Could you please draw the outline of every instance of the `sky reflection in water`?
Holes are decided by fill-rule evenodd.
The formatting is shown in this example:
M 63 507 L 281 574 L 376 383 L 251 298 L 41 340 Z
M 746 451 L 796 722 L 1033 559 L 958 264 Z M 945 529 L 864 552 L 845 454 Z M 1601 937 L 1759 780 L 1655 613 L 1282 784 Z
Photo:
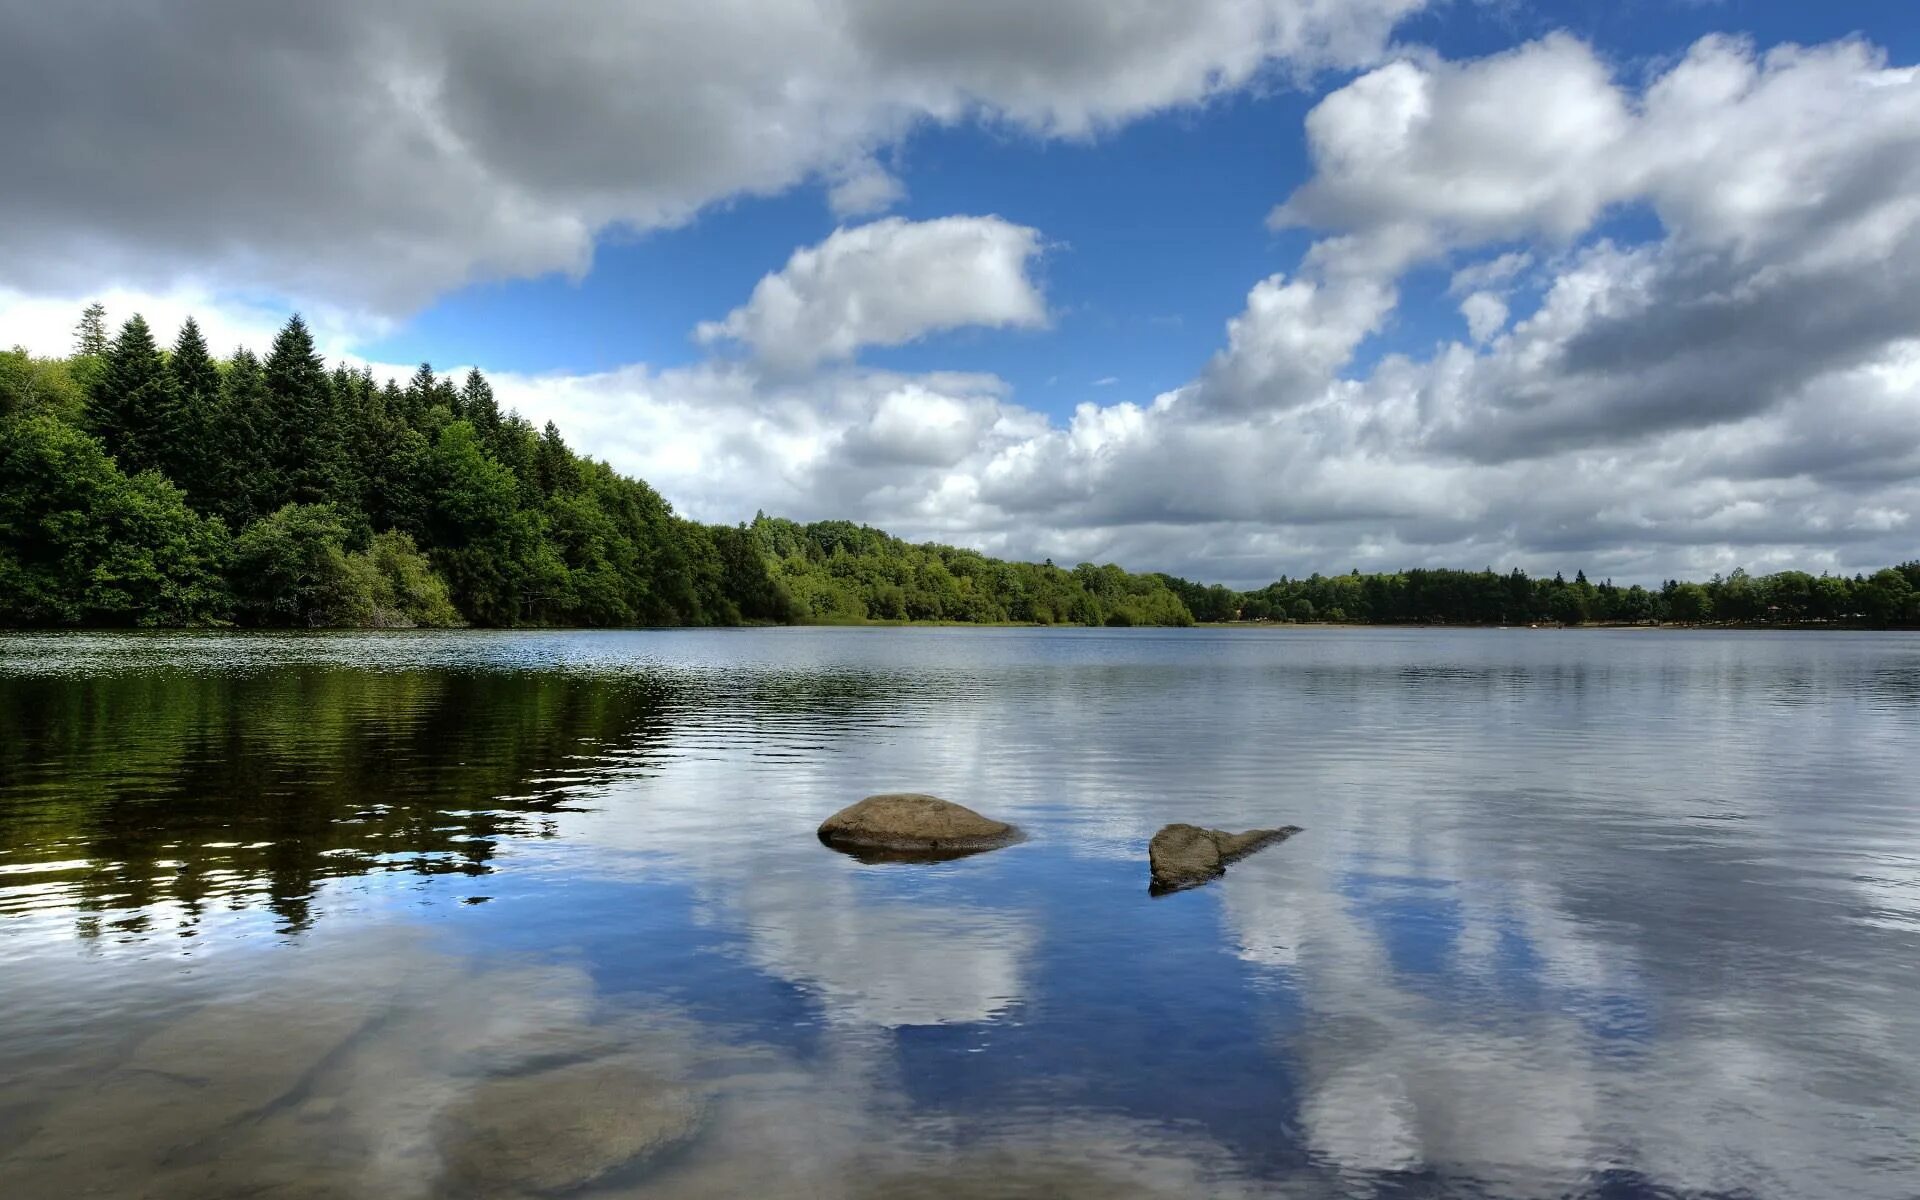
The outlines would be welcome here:
M 6 638 L 0 655 L 0 1194 L 451 1195 L 474 1111 L 516 1078 L 578 1080 L 589 1063 L 683 1118 L 687 1129 L 611 1128 L 606 1143 L 648 1148 L 592 1177 L 590 1195 L 1913 1196 L 1919 1189 L 1920 820 L 1909 785 L 1920 759 L 1920 640 L 1909 636 L 1480 631 L 780 631 L 628 634 Z M 930 866 L 865 865 L 819 846 L 813 826 L 852 797 L 892 789 L 932 790 L 1023 825 L 1031 840 L 1003 851 Z M 1292 822 L 1308 831 L 1194 892 L 1148 898 L 1144 842 L 1175 819 L 1232 828 Z M 499 1195 L 534 1187 L 506 1165 Z

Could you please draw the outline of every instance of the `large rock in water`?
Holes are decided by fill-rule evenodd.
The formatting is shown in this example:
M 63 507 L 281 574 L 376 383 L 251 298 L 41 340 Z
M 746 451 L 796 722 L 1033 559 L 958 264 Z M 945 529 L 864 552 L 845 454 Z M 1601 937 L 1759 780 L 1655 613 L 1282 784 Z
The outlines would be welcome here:
M 1291 826 L 1234 833 L 1177 823 L 1164 826 L 1152 839 L 1149 848 L 1152 893 L 1159 894 L 1202 884 L 1220 876 L 1229 863 L 1301 832 L 1299 827 Z
M 817 835 L 828 845 L 867 857 L 955 857 L 1006 846 L 1020 838 L 1014 826 L 986 817 L 963 806 L 928 795 L 911 793 L 873 795 L 837 812 L 821 824 Z

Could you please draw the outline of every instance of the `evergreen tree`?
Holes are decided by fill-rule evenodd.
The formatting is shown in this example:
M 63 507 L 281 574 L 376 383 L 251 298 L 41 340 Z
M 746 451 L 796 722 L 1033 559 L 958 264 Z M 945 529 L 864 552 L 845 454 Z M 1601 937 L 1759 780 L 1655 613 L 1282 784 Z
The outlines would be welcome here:
M 425 428 L 428 412 L 434 404 L 439 385 L 430 364 L 422 361 L 405 389 L 406 411 L 409 423 L 418 428 Z
M 270 398 L 268 418 L 274 429 L 268 440 L 276 452 L 276 473 L 285 480 L 288 500 L 297 503 L 323 503 L 335 498 L 341 490 L 342 455 L 332 387 L 307 325 L 296 313 L 281 330 L 264 365 L 267 391 Z
M 144 318 L 136 314 L 126 322 L 108 350 L 90 392 L 89 425 L 125 473 L 132 474 L 160 466 L 161 448 L 172 440 L 171 427 L 178 417 L 173 380 Z
M 501 426 L 502 418 L 492 389 L 477 368 L 471 368 L 464 380 L 455 412 L 462 419 L 469 421 L 491 443 Z
M 216 435 L 210 439 L 222 480 L 214 510 L 225 517 L 230 528 L 238 531 L 250 521 L 277 510 L 285 503 L 289 485 L 279 471 L 282 452 L 277 440 L 278 430 L 263 365 L 252 352 L 242 347 L 234 352 L 224 378 L 220 406 L 223 421 Z
M 574 456 L 566 445 L 557 426 L 550 420 L 544 428 L 536 458 L 536 475 L 538 486 L 543 495 L 550 496 L 563 491 L 573 490 L 579 486 L 579 476 Z
M 228 482 L 219 447 L 224 421 L 220 372 L 193 317 L 185 319 L 166 366 L 173 382 L 173 414 L 165 426 L 156 467 L 186 493 L 190 501 L 199 511 L 214 511 Z
M 99 358 L 107 354 L 108 344 L 105 323 L 106 310 L 103 304 L 96 301 L 86 307 L 75 329 L 75 352 L 78 356 Z

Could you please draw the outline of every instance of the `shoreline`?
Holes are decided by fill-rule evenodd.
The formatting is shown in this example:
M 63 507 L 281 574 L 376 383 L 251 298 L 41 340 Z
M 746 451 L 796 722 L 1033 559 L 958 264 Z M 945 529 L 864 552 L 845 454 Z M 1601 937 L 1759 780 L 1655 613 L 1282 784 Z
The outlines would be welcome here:
M 1711 622 L 1588 622 L 1577 625 L 1488 623 L 1268 621 L 1196 622 L 1189 624 L 1088 625 L 1013 621 L 979 622 L 929 619 L 871 620 L 856 621 L 753 622 L 736 625 L 651 625 L 611 626 L 528 625 L 514 626 L 392 626 L 250 627 L 201 625 L 50 627 L 0 625 L 0 638 L 12 636 L 199 633 L 228 635 L 481 633 L 592 632 L 629 632 L 698 630 L 975 628 L 979 629 L 1142 630 L 1408 630 L 1620 631 L 1839 632 L 1920 632 L 1916 626 L 1827 623 Z

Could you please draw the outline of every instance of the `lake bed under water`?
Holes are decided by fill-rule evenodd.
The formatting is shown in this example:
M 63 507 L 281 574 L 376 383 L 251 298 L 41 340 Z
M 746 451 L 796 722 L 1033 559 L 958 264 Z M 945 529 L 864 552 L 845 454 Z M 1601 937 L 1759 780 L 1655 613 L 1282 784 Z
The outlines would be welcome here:
M 1904 634 L 1342 629 L 1149 630 L 780 629 L 611 633 L 13 636 L 0 639 L 0 1197 L 901 1196 L 1915 1197 L 1920 1180 L 1920 637 Z M 927 790 L 1022 826 L 1020 845 L 939 864 L 864 864 L 818 843 L 820 819 L 867 793 Z M 1306 830 L 1193 892 L 1149 896 L 1145 843 L 1175 820 L 1228 829 L 1294 824 Z

